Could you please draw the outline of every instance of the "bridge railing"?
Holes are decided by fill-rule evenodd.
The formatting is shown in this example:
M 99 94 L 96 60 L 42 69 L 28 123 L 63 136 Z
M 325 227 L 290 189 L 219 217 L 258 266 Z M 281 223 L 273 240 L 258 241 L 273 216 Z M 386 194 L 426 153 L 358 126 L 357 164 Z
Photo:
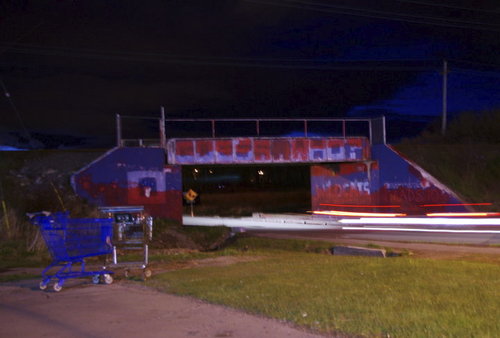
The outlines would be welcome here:
M 160 118 L 116 115 L 117 146 L 153 146 L 166 148 L 167 138 L 200 137 L 236 137 L 243 136 L 252 137 L 269 136 L 304 137 L 325 136 L 346 138 L 355 136 L 367 137 L 371 144 L 386 144 L 385 117 L 371 118 L 237 118 L 223 118 L 219 119 L 201 118 L 174 118 L 166 119 L 163 110 Z M 122 119 L 156 120 L 155 124 L 158 122 L 159 138 L 123 138 Z M 227 134 L 232 131 L 233 135 Z M 293 135 L 289 132 L 294 131 Z

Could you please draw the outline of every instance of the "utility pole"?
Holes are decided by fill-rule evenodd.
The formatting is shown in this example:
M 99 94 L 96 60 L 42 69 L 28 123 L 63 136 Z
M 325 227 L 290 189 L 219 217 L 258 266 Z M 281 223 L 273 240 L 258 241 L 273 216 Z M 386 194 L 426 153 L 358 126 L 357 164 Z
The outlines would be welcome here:
M 165 118 L 165 110 L 163 106 L 161 106 L 161 117 L 159 122 L 160 136 L 160 146 L 164 149 L 166 149 L 166 137 Z
M 442 123 L 441 134 L 444 136 L 446 132 L 447 118 L 447 80 L 448 68 L 448 64 L 446 60 L 443 60 L 443 82 L 442 87 L 443 85 L 442 100 Z
M 122 143 L 121 126 L 121 119 L 120 114 L 116 114 L 116 133 L 117 143 L 117 147 L 122 147 Z

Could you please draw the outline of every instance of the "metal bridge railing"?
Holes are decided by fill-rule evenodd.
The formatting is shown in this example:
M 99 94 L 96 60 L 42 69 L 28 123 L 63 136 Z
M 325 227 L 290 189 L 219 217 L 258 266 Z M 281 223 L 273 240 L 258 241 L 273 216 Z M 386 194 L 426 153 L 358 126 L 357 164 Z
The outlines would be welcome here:
M 214 119 L 206 118 L 180 118 L 166 119 L 163 109 L 160 118 L 133 116 L 123 116 L 116 114 L 117 146 L 121 147 L 123 146 L 166 147 L 167 134 L 167 126 L 177 123 L 207 124 L 206 130 L 208 129 L 212 138 L 221 137 L 220 129 L 225 129 L 219 125 L 226 123 L 244 123 L 254 125 L 253 137 L 263 136 L 263 124 L 280 124 L 297 122 L 302 124 L 303 137 L 308 137 L 313 134 L 310 129 L 311 124 L 316 123 L 334 123 L 340 125 L 340 132 L 338 136 L 343 138 L 356 136 L 361 137 L 366 137 L 370 140 L 370 144 L 386 144 L 385 117 L 371 118 L 239 118 L 241 119 L 231 118 Z M 158 120 L 159 135 L 158 139 L 147 138 L 141 139 L 134 138 L 132 139 L 122 137 L 122 119 Z M 359 132 L 357 135 L 348 130 L 351 123 L 366 123 L 366 133 Z M 267 132 L 266 136 L 271 136 Z

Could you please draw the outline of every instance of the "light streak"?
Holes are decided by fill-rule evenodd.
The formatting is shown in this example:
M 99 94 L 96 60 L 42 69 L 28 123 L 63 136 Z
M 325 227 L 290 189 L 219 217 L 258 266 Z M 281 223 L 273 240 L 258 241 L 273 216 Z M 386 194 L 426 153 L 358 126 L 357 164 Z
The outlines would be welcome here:
M 402 206 L 398 205 L 352 205 L 334 204 L 321 204 L 319 205 L 326 206 L 345 207 L 350 207 L 354 208 L 358 207 L 369 208 L 399 208 Z
M 500 234 L 500 230 L 468 230 L 446 229 L 430 229 L 408 228 L 389 228 L 383 227 L 385 228 L 379 227 L 355 227 L 347 226 L 340 229 L 345 230 L 351 230 L 374 231 L 388 231 L 411 232 L 429 232 L 452 233 L 464 233 L 487 234 Z
M 500 213 L 486 212 L 455 212 L 457 213 L 449 212 L 445 212 L 441 213 L 427 213 L 426 216 L 431 217 L 487 217 L 496 216 L 500 215 Z
M 430 207 L 447 206 L 471 206 L 488 205 L 488 206 L 493 204 L 492 203 L 457 203 L 453 204 L 424 204 L 419 206 L 422 207 Z
M 361 218 L 357 219 L 342 219 L 338 220 L 339 223 L 346 224 L 375 224 L 380 225 L 385 224 L 412 225 L 500 225 L 500 218 L 450 218 L 452 219 L 446 218 Z
M 398 213 L 382 213 L 360 212 L 353 212 L 343 211 L 329 210 L 327 211 L 312 211 L 313 214 L 327 215 L 332 216 L 345 216 L 364 217 L 362 216 L 369 217 L 395 217 L 406 216 L 406 214 Z

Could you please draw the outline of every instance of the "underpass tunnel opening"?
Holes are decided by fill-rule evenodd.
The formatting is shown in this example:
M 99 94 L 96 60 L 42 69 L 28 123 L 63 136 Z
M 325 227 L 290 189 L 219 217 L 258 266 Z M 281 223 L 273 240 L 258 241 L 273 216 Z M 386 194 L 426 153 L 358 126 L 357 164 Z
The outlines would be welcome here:
M 310 169 L 309 165 L 284 164 L 267 165 L 191 165 L 182 167 L 182 177 L 184 197 L 184 213 L 189 213 L 192 206 L 195 215 L 248 216 L 258 212 L 267 213 L 304 213 L 311 209 Z M 191 195 L 186 196 L 187 191 L 195 191 L 196 199 Z

